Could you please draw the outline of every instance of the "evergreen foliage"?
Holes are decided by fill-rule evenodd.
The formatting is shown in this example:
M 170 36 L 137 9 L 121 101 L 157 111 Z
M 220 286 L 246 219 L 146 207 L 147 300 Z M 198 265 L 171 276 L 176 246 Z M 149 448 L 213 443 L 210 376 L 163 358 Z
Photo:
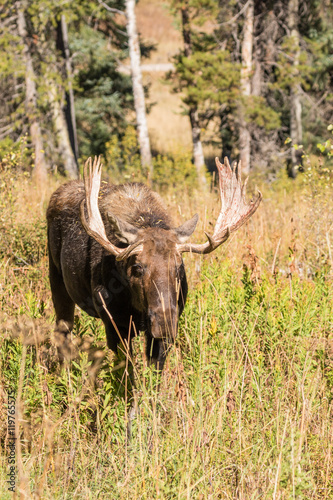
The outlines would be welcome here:
M 132 98 L 130 78 L 118 72 L 119 62 L 127 55 L 126 35 L 115 20 L 115 11 L 107 12 L 105 8 L 89 0 L 84 0 L 78 3 L 61 5 L 49 0 L 30 0 L 22 5 L 28 32 L 26 41 L 32 58 L 37 90 L 37 109 L 32 110 L 41 125 L 48 161 L 53 166 L 61 164 L 61 152 L 56 144 L 51 110 L 52 104 L 51 93 L 64 109 L 69 80 L 65 70 L 65 61 L 57 46 L 57 29 L 61 16 L 65 16 L 69 29 L 70 50 L 75 53 L 71 60 L 73 67 L 76 111 L 78 120 L 78 133 L 80 155 L 101 154 L 105 149 L 105 143 L 116 130 L 120 135 L 125 129 L 127 112 L 132 109 Z M 29 132 L 28 126 L 31 119 L 24 106 L 25 94 L 25 67 L 23 47 L 17 32 L 17 11 L 20 2 L 8 2 L 4 3 L 0 20 L 2 35 L 0 39 L 0 68 L 1 72 L 0 91 L 2 107 L 0 113 L 0 140 L 15 142 Z M 123 2 L 107 2 L 111 9 L 123 9 Z
M 194 104 L 198 108 L 201 127 L 204 133 L 210 120 L 216 125 L 213 140 L 219 143 L 223 153 L 236 157 L 240 119 L 244 120 L 251 133 L 253 163 L 268 166 L 268 160 L 286 157 L 288 151 L 284 145 L 286 139 L 290 134 L 290 103 L 291 89 L 297 86 L 301 94 L 304 145 L 311 148 L 325 137 L 326 129 L 331 120 L 333 97 L 333 78 L 332 63 L 333 32 L 332 28 L 333 10 L 332 5 L 324 0 L 304 0 L 299 2 L 298 23 L 301 50 L 297 67 L 294 63 L 297 48 L 288 28 L 289 2 L 285 0 L 274 2 L 254 1 L 252 92 L 250 96 L 243 96 L 240 88 L 241 48 L 243 37 L 245 1 L 241 2 L 228 1 L 219 3 L 202 0 L 170 0 L 171 9 L 179 15 L 185 7 L 189 14 L 193 55 L 185 58 L 183 50 L 175 57 L 175 71 L 169 75 L 175 92 L 181 92 L 186 114 Z M 212 133 L 204 135 L 204 140 L 212 142 Z M 240 107 L 244 112 L 240 118 L 237 111 Z
M 318 152 L 317 144 L 326 142 L 328 125 L 332 122 L 333 101 L 333 6 L 326 0 L 298 0 L 297 25 L 299 44 L 291 35 L 288 20 L 290 13 L 290 0 L 267 1 L 255 0 L 254 5 L 253 46 L 253 60 L 251 76 L 251 95 L 243 95 L 241 84 L 242 56 L 246 2 L 203 0 L 169 0 L 169 6 L 176 19 L 186 10 L 188 21 L 184 48 L 174 58 L 175 69 L 168 76 L 173 90 L 182 96 L 185 114 L 194 114 L 200 140 L 220 148 L 221 153 L 237 158 L 239 151 L 239 131 L 241 125 L 250 131 L 252 165 L 266 169 L 280 166 L 290 153 L 290 147 L 285 140 L 291 136 L 291 102 L 293 89 L 297 88 L 302 109 L 302 144 L 309 152 Z M 116 137 L 120 144 L 128 126 L 133 123 L 133 96 L 130 76 L 119 72 L 119 65 L 128 55 L 128 49 L 123 0 L 84 0 L 73 3 L 60 3 L 49 0 L 28 0 L 24 2 L 3 0 L 0 13 L 0 149 L 15 144 L 30 133 L 29 125 L 34 118 L 40 124 L 48 165 L 61 168 L 63 154 L 57 140 L 52 109 L 55 100 L 64 111 L 69 84 L 65 61 L 57 40 L 60 18 L 64 16 L 68 25 L 79 147 L 80 157 L 96 154 L 109 154 L 107 144 Z M 26 107 L 26 69 L 23 43 L 18 31 L 18 7 L 23 9 L 28 33 L 26 42 L 33 64 L 38 104 L 32 109 Z M 142 54 L 147 56 L 153 47 L 142 45 Z M 190 39 L 191 51 L 186 47 Z M 32 144 L 28 136 L 28 148 Z
M 127 116 L 128 110 L 133 108 L 132 88 L 130 76 L 122 75 L 118 70 L 119 58 L 116 53 L 109 50 L 108 41 L 102 32 L 94 30 L 88 26 L 82 26 L 81 30 L 72 34 L 71 47 L 72 51 L 75 55 L 74 59 L 74 65 L 76 69 L 75 83 L 76 93 L 76 107 L 78 131 L 81 156 L 86 157 L 92 154 L 105 154 L 105 145 L 112 135 L 116 133 L 120 136 L 124 131 L 127 125 Z

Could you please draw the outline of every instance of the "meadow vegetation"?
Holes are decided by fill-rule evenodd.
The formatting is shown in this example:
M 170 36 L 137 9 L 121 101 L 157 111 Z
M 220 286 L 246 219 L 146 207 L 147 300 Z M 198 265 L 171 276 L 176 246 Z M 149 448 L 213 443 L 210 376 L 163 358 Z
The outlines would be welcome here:
M 328 1 L 308 1 L 300 8 L 298 25 L 299 51 L 290 38 L 288 2 L 254 2 L 253 54 L 256 87 L 248 100 L 239 91 L 244 18 L 243 2 L 177 1 L 140 0 L 136 8 L 143 62 L 148 64 L 142 77 L 147 91 L 148 125 L 154 158 L 152 180 L 142 169 L 136 137 L 131 79 L 118 70 L 129 62 L 124 17 L 105 8 L 105 4 L 124 10 L 124 1 L 62 3 L 32 0 L 22 6 L 31 41 L 27 50 L 17 29 L 18 2 L 5 2 L 1 19 L 0 150 L 0 500 L 14 498 L 8 487 L 10 443 L 7 406 L 9 392 L 15 394 L 16 472 L 16 498 L 52 499 L 238 499 L 242 500 L 333 499 L 333 235 L 333 202 L 332 141 L 326 141 L 327 127 L 332 115 L 332 10 Z M 146 363 L 143 334 L 134 338 L 133 369 L 121 348 L 117 356 L 107 349 L 103 324 L 77 309 L 70 353 L 61 365 L 53 339 L 55 319 L 49 283 L 45 211 L 51 194 L 64 181 L 57 169 L 65 171 L 62 147 L 55 135 L 54 94 L 64 107 L 71 76 L 65 70 L 65 59 L 55 45 L 63 15 L 68 24 L 80 156 L 104 154 L 104 179 L 112 182 L 149 181 L 163 198 L 178 225 L 197 212 L 201 217 L 192 241 L 204 241 L 204 230 L 211 234 L 220 207 L 214 174 L 209 179 L 207 192 L 198 187 L 193 163 L 189 107 L 194 104 L 200 112 L 200 130 L 207 166 L 218 151 L 239 157 L 239 125 L 243 117 L 251 129 L 252 159 L 249 198 L 259 187 L 264 199 L 254 217 L 210 256 L 184 255 L 190 291 L 177 339 L 170 351 L 161 379 Z M 31 179 L 33 141 L 28 135 L 32 119 L 38 119 L 43 132 L 45 154 L 50 172 L 45 183 L 37 186 Z M 295 81 L 302 90 L 303 140 L 285 141 L 291 130 L 291 101 Z M 323 157 L 305 155 L 302 172 L 292 182 L 281 169 L 297 142 L 302 152 L 322 153 Z M 32 57 L 39 102 L 31 108 L 26 105 L 26 49 Z M 193 55 L 185 58 L 180 9 L 188 5 Z M 126 439 L 126 427 L 133 400 L 139 410 L 133 425 L 131 442 Z M 174 75 L 149 70 L 149 65 L 174 62 Z M 244 117 L 239 115 L 239 104 L 246 104 Z M 131 387 L 130 370 L 134 372 L 136 387 Z M 197 12 L 204 12 L 198 24 Z
M 0 180 L 0 437 L 2 446 L 0 483 L 1 499 L 12 498 L 6 484 L 8 469 L 7 394 L 10 389 L 16 394 L 17 458 L 17 494 L 22 498 L 62 499 L 80 498 L 145 499 L 328 499 L 333 498 L 332 429 L 333 391 L 333 322 L 332 253 L 333 201 L 332 174 L 322 161 L 314 158 L 306 159 L 305 172 L 292 182 L 281 173 L 271 184 L 255 175 L 251 179 L 250 193 L 260 187 L 265 198 L 255 216 L 211 256 L 185 255 L 190 290 L 176 343 L 170 351 L 159 389 L 156 374 L 145 361 L 142 335 L 135 338 L 133 358 L 136 390 L 130 388 L 128 362 L 120 351 L 117 358 L 106 348 L 103 324 L 76 309 L 72 356 L 60 366 L 52 340 L 54 314 L 48 280 L 45 211 L 49 195 L 63 180 L 52 178 L 44 188 L 37 190 L 22 167 L 26 153 L 24 146 L 3 156 Z M 195 239 L 201 239 L 204 230 L 210 231 L 218 211 L 217 189 L 212 185 L 209 193 L 203 195 L 189 175 L 188 181 L 168 186 L 154 179 L 177 223 L 196 212 L 201 216 Z M 133 439 L 126 443 L 126 422 L 132 397 L 136 399 L 140 411 L 133 425 Z M 179 157 L 169 161 L 169 179 L 180 164 L 184 169 L 190 160 Z M 135 180 L 137 169 L 128 163 L 127 175 Z

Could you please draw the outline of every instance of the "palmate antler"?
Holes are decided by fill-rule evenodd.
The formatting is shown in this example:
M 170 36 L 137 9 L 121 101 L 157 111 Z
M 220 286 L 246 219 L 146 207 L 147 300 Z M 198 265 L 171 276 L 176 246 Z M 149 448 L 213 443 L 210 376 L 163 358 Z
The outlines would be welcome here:
M 93 238 L 112 255 L 116 256 L 116 260 L 122 260 L 127 258 L 134 252 L 138 252 L 142 250 L 142 242 L 138 241 L 130 245 L 126 248 L 120 248 L 110 242 L 106 235 L 105 228 L 98 206 L 98 198 L 101 181 L 101 171 L 102 167 L 100 157 L 95 156 L 93 164 L 90 157 L 86 162 L 84 168 L 84 176 L 85 198 L 81 203 L 80 208 L 80 214 L 81 222 L 87 234 Z M 85 211 L 85 206 L 87 209 L 88 218 L 86 218 Z
M 247 178 L 242 187 L 241 178 L 241 163 L 235 164 L 231 169 L 227 156 L 222 165 L 217 157 L 215 160 L 219 176 L 219 191 L 221 203 L 221 208 L 212 237 L 206 233 L 208 241 L 203 244 L 196 244 L 186 243 L 177 245 L 177 249 L 180 253 L 185 252 L 190 252 L 202 254 L 210 253 L 227 240 L 231 232 L 235 231 L 251 217 L 257 209 L 262 199 L 262 194 L 258 190 L 258 195 L 255 200 L 247 204 L 245 198 Z
M 222 165 L 217 157 L 216 162 L 219 175 L 219 190 L 221 202 L 221 208 L 212 237 L 206 233 L 208 241 L 203 244 L 177 244 L 178 253 L 189 252 L 203 254 L 210 253 L 227 240 L 231 232 L 235 231 L 253 215 L 261 202 L 262 196 L 259 191 L 256 199 L 247 204 L 245 200 L 245 195 L 247 179 L 242 186 L 241 181 L 241 167 L 240 163 L 231 168 L 227 157 Z M 91 158 L 86 161 L 84 171 L 85 198 L 81 203 L 80 208 L 81 222 L 88 235 L 94 238 L 104 248 L 118 260 L 127 259 L 131 254 L 142 252 L 142 241 L 134 242 L 126 248 L 120 248 L 110 242 L 107 236 L 98 205 L 98 198 L 101 180 L 101 167 L 100 157 L 95 157 L 93 164 Z M 85 206 L 87 210 L 87 218 L 85 212 Z
M 104 224 L 102 220 L 98 205 L 98 198 L 101 180 L 101 170 L 102 166 L 100 160 L 100 155 L 97 159 L 95 155 L 93 166 L 91 158 L 86 161 L 84 168 L 85 199 L 81 203 L 80 208 L 81 222 L 88 235 L 94 238 L 99 243 L 109 252 L 113 255 L 117 256 L 124 250 L 117 247 L 108 240 L 105 230 Z M 88 215 L 88 219 L 86 219 L 85 210 L 86 205 Z

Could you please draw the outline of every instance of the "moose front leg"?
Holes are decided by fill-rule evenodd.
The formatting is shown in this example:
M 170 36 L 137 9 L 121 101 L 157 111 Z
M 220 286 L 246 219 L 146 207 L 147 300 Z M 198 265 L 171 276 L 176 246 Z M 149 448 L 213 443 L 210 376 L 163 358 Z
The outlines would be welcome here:
M 75 355 L 76 349 L 67 337 L 70 332 L 72 331 L 74 323 L 74 313 L 75 305 L 68 293 L 61 274 L 53 261 L 50 251 L 49 252 L 49 276 L 53 302 L 56 314 L 56 324 L 54 332 L 53 343 L 56 349 L 58 361 L 62 364 L 65 358 L 69 359 Z M 52 357 L 52 348 L 45 351 L 43 356 L 45 365 L 50 364 L 50 354 Z
M 56 267 L 50 255 L 49 262 L 49 276 L 53 302 L 56 314 L 56 325 L 55 332 L 65 337 L 72 330 L 74 323 L 74 314 L 75 304 L 70 297 L 67 291 L 61 274 Z

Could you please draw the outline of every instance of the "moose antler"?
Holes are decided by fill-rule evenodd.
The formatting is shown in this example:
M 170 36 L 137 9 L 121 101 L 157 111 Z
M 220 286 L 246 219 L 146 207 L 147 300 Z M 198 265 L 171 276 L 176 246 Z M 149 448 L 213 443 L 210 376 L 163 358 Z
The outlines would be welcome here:
M 101 170 L 102 166 L 100 160 L 100 155 L 97 159 L 96 155 L 92 166 L 92 159 L 89 157 L 84 166 L 84 175 L 85 199 L 81 202 L 80 209 L 81 222 L 88 235 L 92 237 L 108 251 L 113 255 L 119 256 L 123 249 L 117 247 L 109 241 L 106 235 L 104 224 L 102 220 L 98 205 L 98 198 L 101 180 Z M 88 219 L 86 219 L 85 212 L 85 206 L 87 207 Z
M 98 205 L 98 198 L 101 180 L 101 171 L 102 167 L 99 155 L 98 159 L 95 155 L 93 165 L 90 156 L 84 165 L 84 176 L 85 198 L 80 205 L 80 212 L 81 222 L 88 235 L 92 237 L 104 248 L 111 254 L 115 256 L 117 260 L 122 260 L 127 258 L 134 253 L 140 253 L 142 250 L 142 242 L 140 241 L 135 242 L 126 248 L 120 248 L 111 243 L 107 237 Z M 88 220 L 86 219 L 85 210 L 85 205 L 87 208 L 88 216 Z
M 208 241 L 203 244 L 178 244 L 177 249 L 180 253 L 185 252 L 190 252 L 202 254 L 210 253 L 227 240 L 232 231 L 236 230 L 250 218 L 257 209 L 262 199 L 262 195 L 259 190 L 256 199 L 247 204 L 245 198 L 247 178 L 242 187 L 241 178 L 241 163 L 235 164 L 232 169 L 226 156 L 224 160 L 224 164 L 221 164 L 217 156 L 215 160 L 219 175 L 219 191 L 221 203 L 221 208 L 212 237 L 206 233 Z

